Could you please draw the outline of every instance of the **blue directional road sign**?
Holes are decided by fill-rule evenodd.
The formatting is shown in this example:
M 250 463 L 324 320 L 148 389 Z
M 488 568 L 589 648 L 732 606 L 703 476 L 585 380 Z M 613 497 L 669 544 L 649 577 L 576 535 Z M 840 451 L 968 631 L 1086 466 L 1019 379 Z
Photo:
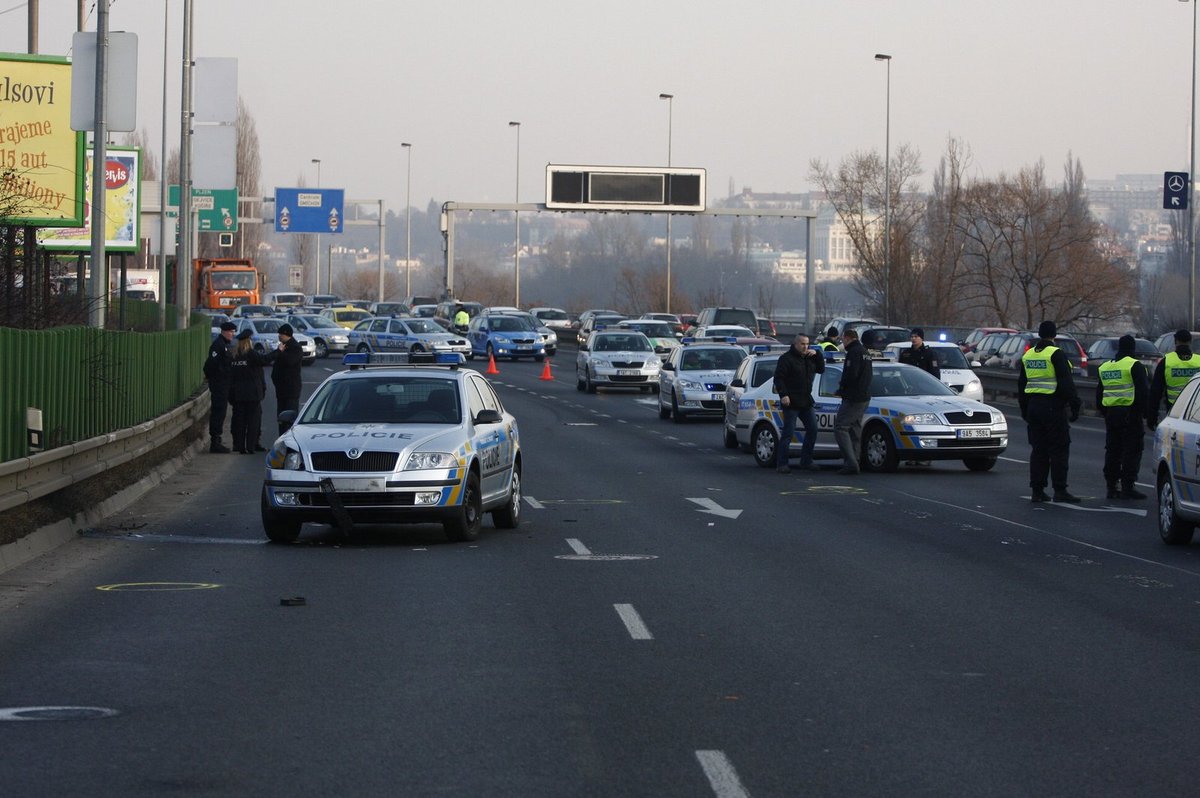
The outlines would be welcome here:
M 275 231 L 285 233 L 343 233 L 344 189 L 296 188 L 275 188 Z
M 1163 208 L 1173 210 L 1186 210 L 1189 206 L 1189 174 L 1184 172 L 1164 172 Z

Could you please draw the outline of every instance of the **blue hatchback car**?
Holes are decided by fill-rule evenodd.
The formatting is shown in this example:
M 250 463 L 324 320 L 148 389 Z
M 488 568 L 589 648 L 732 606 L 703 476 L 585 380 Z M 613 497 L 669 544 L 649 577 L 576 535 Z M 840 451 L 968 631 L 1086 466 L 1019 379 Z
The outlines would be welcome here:
M 545 359 L 545 348 L 543 338 L 524 317 L 482 313 L 473 318 L 468 326 L 468 337 L 472 351 L 467 357 L 507 357 L 515 360 L 521 357 L 530 357 L 539 362 Z

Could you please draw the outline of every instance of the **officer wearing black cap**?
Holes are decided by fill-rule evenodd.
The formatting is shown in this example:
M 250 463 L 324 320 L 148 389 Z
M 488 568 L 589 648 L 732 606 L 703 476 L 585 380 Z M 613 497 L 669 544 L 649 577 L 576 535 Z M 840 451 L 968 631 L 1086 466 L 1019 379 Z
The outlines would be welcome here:
M 210 453 L 229 453 L 230 449 L 222 444 L 221 438 L 229 403 L 232 366 L 232 343 L 237 326 L 227 320 L 220 325 L 220 332 L 210 346 L 203 371 L 209 386 L 211 401 L 209 425 L 210 439 Z
M 1191 332 L 1185 329 L 1179 329 L 1174 335 L 1175 349 L 1164 357 L 1157 366 L 1150 383 L 1150 391 L 1146 414 L 1147 425 L 1152 432 L 1157 427 L 1159 410 L 1165 405 L 1168 413 L 1180 393 L 1192 376 L 1200 372 L 1200 360 L 1191 350 Z
M 277 403 L 277 414 L 288 410 L 298 410 L 302 386 L 302 367 L 303 353 L 301 345 L 295 340 L 293 329 L 290 324 L 284 323 L 278 329 L 279 343 L 278 348 L 271 354 L 272 366 L 272 381 L 275 391 Z M 281 436 L 287 429 L 287 425 L 279 424 L 279 432 Z
M 1022 357 L 1018 380 L 1018 397 L 1022 419 L 1026 421 L 1031 449 L 1030 462 L 1030 481 L 1032 502 L 1045 502 L 1052 498 L 1046 494 L 1047 477 L 1053 483 L 1053 502 L 1079 503 L 1080 499 L 1067 491 L 1070 438 L 1069 422 L 1077 421 L 1081 407 L 1066 354 L 1055 345 L 1056 325 L 1051 321 L 1043 321 L 1038 330 L 1039 340 Z
M 940 371 L 936 355 L 933 349 L 924 342 L 923 328 L 915 327 L 910 332 L 911 347 L 907 349 L 900 349 L 898 361 L 915 366 L 929 373 L 934 377 L 940 379 Z
M 254 331 L 248 328 L 237 334 L 235 351 L 233 355 L 230 399 L 232 406 L 231 433 L 233 450 L 243 454 L 251 454 L 257 451 L 265 451 L 260 442 L 261 418 L 261 402 L 265 395 L 266 389 L 263 368 L 269 361 L 269 357 L 256 351 L 251 340 Z
M 1096 393 L 1096 404 L 1105 420 L 1106 434 L 1103 474 L 1106 482 L 1108 499 L 1145 499 L 1147 495 L 1136 490 L 1135 483 L 1144 447 L 1144 432 L 1142 427 L 1148 391 L 1148 380 L 1145 366 L 1134 357 L 1136 341 L 1132 335 L 1124 335 L 1119 339 L 1115 358 L 1099 366 Z

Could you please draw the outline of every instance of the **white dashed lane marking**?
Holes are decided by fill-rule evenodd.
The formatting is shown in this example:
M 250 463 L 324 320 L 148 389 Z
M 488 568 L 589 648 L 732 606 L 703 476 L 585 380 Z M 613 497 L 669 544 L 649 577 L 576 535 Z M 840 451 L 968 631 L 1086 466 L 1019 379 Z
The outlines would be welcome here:
M 631 604 L 613 604 L 614 608 L 626 627 L 632 639 L 637 640 L 652 640 L 653 636 L 642 620 L 640 616 Z
M 724 752 L 717 750 L 700 750 L 695 752 L 696 757 L 707 777 L 715 795 L 719 798 L 749 798 L 749 793 L 742 784 L 732 764 Z

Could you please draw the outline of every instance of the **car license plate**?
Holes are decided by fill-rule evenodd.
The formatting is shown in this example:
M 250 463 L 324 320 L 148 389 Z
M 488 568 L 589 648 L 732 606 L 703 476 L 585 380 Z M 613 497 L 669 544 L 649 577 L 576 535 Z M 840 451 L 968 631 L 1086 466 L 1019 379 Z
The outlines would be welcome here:
M 710 394 L 710 401 L 723 401 L 725 397 L 725 393 L 715 392 Z
M 532 347 L 527 345 L 521 345 L 517 347 L 518 351 L 529 351 L 533 348 Z
M 959 429 L 956 435 L 960 438 L 986 438 L 991 437 L 991 432 L 990 428 L 975 428 L 971 429 Z
M 381 478 L 332 478 L 334 489 L 339 492 L 365 492 L 382 491 L 385 487 L 385 480 Z
M 626 369 L 620 369 L 616 372 L 618 376 L 639 376 L 640 372 L 638 370 Z

